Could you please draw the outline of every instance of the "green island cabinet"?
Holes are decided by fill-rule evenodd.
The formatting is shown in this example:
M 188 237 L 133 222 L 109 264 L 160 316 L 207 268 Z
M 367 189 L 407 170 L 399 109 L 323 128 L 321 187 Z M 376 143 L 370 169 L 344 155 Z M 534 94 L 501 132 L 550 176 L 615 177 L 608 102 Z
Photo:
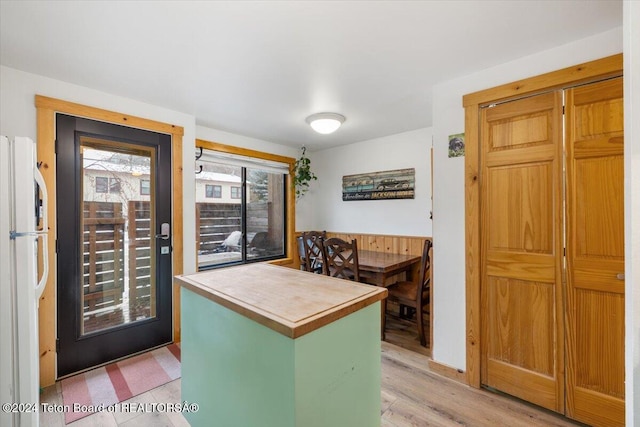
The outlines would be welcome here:
M 182 401 L 199 404 L 198 412 L 183 413 L 191 426 L 249 427 L 380 427 L 381 383 L 380 301 L 387 297 L 386 289 L 269 264 L 258 263 L 208 271 L 175 277 L 181 287 L 181 317 Z

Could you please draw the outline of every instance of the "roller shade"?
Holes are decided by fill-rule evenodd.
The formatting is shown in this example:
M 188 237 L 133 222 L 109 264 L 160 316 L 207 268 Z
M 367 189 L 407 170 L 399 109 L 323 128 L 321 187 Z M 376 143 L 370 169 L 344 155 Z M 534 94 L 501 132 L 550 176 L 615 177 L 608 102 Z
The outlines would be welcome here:
M 289 164 L 275 161 L 256 158 L 221 152 L 204 149 L 203 148 L 202 155 L 197 162 L 202 162 L 217 163 L 255 169 L 277 174 L 289 174 Z M 200 154 L 198 149 L 196 154 Z

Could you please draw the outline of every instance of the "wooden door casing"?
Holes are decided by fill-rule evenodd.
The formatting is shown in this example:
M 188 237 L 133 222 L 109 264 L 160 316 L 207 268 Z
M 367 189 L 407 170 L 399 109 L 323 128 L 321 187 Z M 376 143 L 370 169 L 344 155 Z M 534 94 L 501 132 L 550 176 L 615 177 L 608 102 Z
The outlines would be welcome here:
M 624 273 L 624 232 L 623 91 L 622 77 L 566 90 L 567 174 L 567 306 L 566 314 L 567 340 L 567 416 L 594 425 L 624 425 L 624 278 L 617 275 Z
M 481 288 L 481 373 L 482 383 L 557 412 L 564 412 L 564 342 L 561 256 L 562 242 L 562 92 L 556 91 L 484 108 L 481 113 L 481 230 L 482 271 Z

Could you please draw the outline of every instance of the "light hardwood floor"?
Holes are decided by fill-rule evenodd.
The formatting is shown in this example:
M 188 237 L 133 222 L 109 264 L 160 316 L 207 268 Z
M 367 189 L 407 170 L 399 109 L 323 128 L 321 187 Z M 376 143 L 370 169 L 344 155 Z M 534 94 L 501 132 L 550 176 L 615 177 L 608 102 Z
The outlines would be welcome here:
M 388 303 L 389 307 L 386 317 L 386 322 L 385 341 L 398 346 L 421 354 L 432 358 L 429 333 L 429 315 L 424 315 L 424 326 L 426 333 L 427 347 L 421 347 L 415 322 L 415 314 L 412 320 L 406 320 L 398 317 L 398 307 Z
M 483 390 L 478 390 L 448 379 L 429 371 L 427 356 L 387 342 L 382 342 L 382 364 L 381 427 L 434 426 L 546 426 L 574 426 L 578 425 L 563 417 L 509 397 Z M 99 413 L 69 424 L 74 427 L 94 426 L 117 427 L 152 427 L 161 426 L 174 427 L 189 426 L 180 413 L 144 413 L 140 414 L 114 413 Z M 147 403 L 180 403 L 180 379 L 179 379 L 133 398 L 130 402 Z M 42 402 L 62 404 L 59 384 L 46 388 L 41 398 Z M 41 427 L 65 426 L 62 414 L 41 414 Z M 211 426 L 222 427 L 215 424 L 213 419 Z
M 451 380 L 429 371 L 427 356 L 383 341 L 382 346 L 382 427 L 429 426 L 546 426 L 575 426 L 580 425 L 554 413 L 539 408 L 511 397 L 483 390 L 479 390 Z

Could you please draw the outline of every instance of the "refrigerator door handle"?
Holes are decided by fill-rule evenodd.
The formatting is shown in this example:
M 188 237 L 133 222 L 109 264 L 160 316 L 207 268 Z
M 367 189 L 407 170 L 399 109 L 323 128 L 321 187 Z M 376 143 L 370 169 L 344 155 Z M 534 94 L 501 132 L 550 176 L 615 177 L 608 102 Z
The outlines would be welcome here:
M 42 231 L 38 237 L 42 237 L 42 248 L 43 270 L 42 276 L 35 289 L 36 300 L 39 304 L 39 300 L 44 290 L 48 278 L 49 270 L 48 232 L 48 197 L 46 185 L 43 176 L 36 166 L 34 168 L 34 179 L 38 184 L 42 193 Z
M 40 298 L 45 288 L 47 282 L 49 270 L 48 244 L 48 238 L 47 234 L 42 234 L 37 237 L 42 237 L 43 271 L 42 276 L 35 289 L 35 294 L 37 303 L 39 303 Z

